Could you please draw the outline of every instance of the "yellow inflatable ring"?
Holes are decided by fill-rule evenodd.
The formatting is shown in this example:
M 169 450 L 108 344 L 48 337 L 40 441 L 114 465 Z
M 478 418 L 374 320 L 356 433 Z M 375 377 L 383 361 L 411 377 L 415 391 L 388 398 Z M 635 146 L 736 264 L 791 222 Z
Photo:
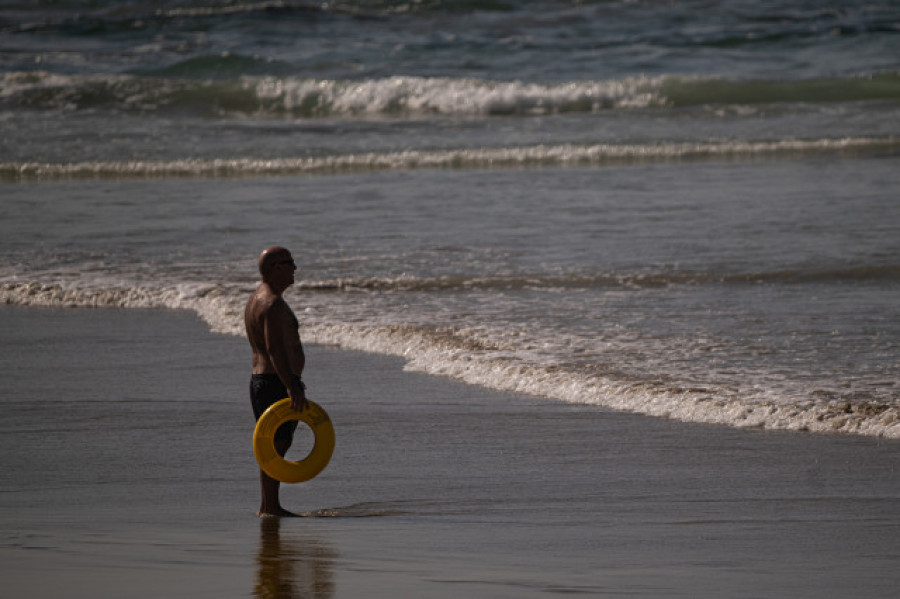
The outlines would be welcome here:
M 253 448 L 256 459 L 263 471 L 276 480 L 287 483 L 298 483 L 312 479 L 326 467 L 333 453 L 335 442 L 334 428 L 328 415 L 322 407 L 312 401 L 308 401 L 309 408 L 301 412 L 290 409 L 290 398 L 285 398 L 271 405 L 258 420 L 253 436 Z M 299 461 L 287 460 L 278 454 L 274 445 L 274 435 L 279 426 L 290 420 L 297 420 L 306 424 L 311 428 L 315 436 L 314 446 L 306 458 Z

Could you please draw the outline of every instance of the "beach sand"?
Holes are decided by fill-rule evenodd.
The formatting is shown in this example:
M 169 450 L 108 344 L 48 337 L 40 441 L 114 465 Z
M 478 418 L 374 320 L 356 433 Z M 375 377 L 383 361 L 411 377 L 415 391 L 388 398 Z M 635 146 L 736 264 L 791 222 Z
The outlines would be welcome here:
M 138 310 L 29 309 L 4 306 L 0 308 L 3 374 L 0 499 L 0 596 L 14 598 L 274 597 L 369 598 L 543 597 L 561 595 L 652 597 L 896 597 L 900 574 L 900 443 L 872 438 L 749 430 L 688 424 L 492 391 L 404 370 L 401 359 L 308 345 L 307 382 L 310 396 L 330 411 L 338 443 L 330 466 L 312 482 L 283 486 L 283 505 L 313 518 L 257 519 L 258 481 L 250 443 L 253 425 L 248 399 L 249 352 L 244 339 L 211 334 L 192 313 Z M 297 440 L 299 451 L 310 442 L 305 435 Z

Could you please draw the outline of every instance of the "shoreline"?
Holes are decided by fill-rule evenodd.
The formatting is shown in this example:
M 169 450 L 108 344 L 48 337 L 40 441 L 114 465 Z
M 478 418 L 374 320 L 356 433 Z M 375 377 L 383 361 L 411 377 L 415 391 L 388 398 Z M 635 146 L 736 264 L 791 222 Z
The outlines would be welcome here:
M 274 589 L 288 589 L 283 596 L 352 597 L 530 597 L 574 593 L 603 596 L 625 593 L 642 597 L 797 597 L 892 597 L 900 580 L 895 532 L 900 525 L 900 444 L 889 439 L 750 430 L 686 423 L 489 390 L 448 379 L 403 370 L 403 359 L 307 345 L 309 396 L 329 409 L 338 440 L 332 462 L 316 480 L 282 488 L 284 507 L 318 518 L 257 519 L 258 483 L 250 443 L 253 422 L 246 395 L 250 356 L 243 339 L 214 334 L 192 313 L 145 310 L 83 310 L 0 306 L 4 362 L 12 376 L 4 399 L 2 449 L 7 460 L 0 496 L 4 590 L 14 596 L 156 597 L 190 592 L 193 597 L 264 597 Z
M 321 322 L 306 325 L 304 335 L 311 343 L 347 351 L 360 351 L 374 356 L 403 358 L 405 369 L 477 386 L 497 392 L 529 395 L 555 401 L 694 424 L 720 425 L 740 430 L 788 431 L 800 433 L 852 435 L 879 439 L 900 440 L 900 408 L 874 399 L 856 401 L 838 396 L 826 401 L 776 401 L 770 398 L 754 400 L 732 396 L 723 389 L 719 395 L 714 386 L 682 387 L 653 382 L 642 386 L 602 376 L 587 376 L 577 368 L 568 369 L 562 366 L 497 361 L 470 356 L 460 358 L 445 348 L 443 334 L 424 331 L 417 327 L 371 326 L 364 330 Z M 84 308 L 185 311 L 203 320 L 214 334 L 242 336 L 242 326 L 234 314 L 241 304 L 233 297 L 208 302 L 201 295 L 182 297 L 180 290 L 160 288 L 151 293 L 148 289 L 70 289 L 63 286 L 32 283 L 0 284 L 0 302 L 5 298 L 11 307 L 78 309 Z M 222 318 L 223 313 L 233 318 Z

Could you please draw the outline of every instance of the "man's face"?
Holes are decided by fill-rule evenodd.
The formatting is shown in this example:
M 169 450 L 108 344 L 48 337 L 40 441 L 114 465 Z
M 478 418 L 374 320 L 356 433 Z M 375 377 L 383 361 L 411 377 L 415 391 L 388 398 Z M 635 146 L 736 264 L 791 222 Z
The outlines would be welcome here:
M 276 258 L 273 263 L 273 274 L 279 281 L 283 281 L 285 286 L 294 284 L 295 280 L 294 274 L 297 268 L 291 254 L 287 253 Z

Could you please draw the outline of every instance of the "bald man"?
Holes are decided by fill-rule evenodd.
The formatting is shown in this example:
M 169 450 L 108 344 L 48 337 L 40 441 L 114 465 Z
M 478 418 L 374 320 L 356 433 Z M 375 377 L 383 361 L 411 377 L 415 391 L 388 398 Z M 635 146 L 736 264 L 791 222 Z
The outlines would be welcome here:
M 282 247 L 276 246 L 265 249 L 259 257 L 259 266 L 262 282 L 250 298 L 245 309 L 245 328 L 252 350 L 252 375 L 250 389 L 252 407 L 257 420 L 271 404 L 286 397 L 290 397 L 292 409 L 302 411 L 308 407 L 305 390 L 301 377 L 305 364 L 305 358 L 299 334 L 299 322 L 282 297 L 283 292 L 293 283 L 296 266 L 290 252 Z M 281 507 L 279 497 L 280 483 L 260 470 L 261 498 L 259 516 L 297 516 Z M 292 443 L 297 421 L 289 421 L 279 427 L 275 435 L 275 449 L 283 457 Z

